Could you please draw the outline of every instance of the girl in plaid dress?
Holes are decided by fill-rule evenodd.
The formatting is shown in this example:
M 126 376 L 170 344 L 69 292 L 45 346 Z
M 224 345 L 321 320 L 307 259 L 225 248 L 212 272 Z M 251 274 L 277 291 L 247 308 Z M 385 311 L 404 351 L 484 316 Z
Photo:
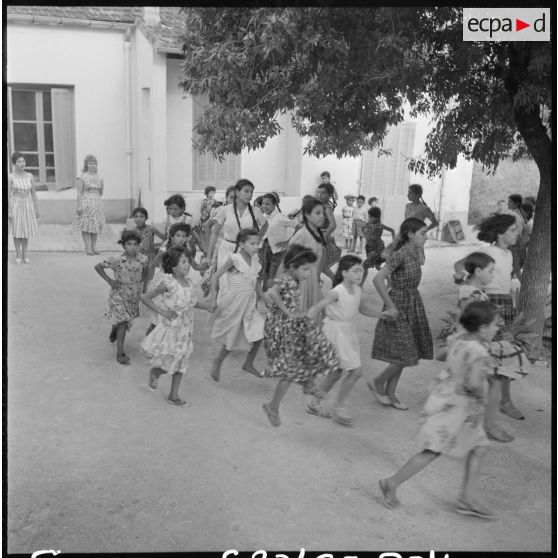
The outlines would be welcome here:
M 515 317 L 515 311 L 511 294 L 513 271 L 513 255 L 509 249 L 516 241 L 519 229 L 514 216 L 506 214 L 497 214 L 486 219 L 475 228 L 479 231 L 476 238 L 491 245 L 480 249 L 495 260 L 495 269 L 492 281 L 484 288 L 490 301 L 497 305 L 500 314 L 507 327 L 511 324 Z M 510 379 L 502 376 L 500 383 L 501 388 L 500 411 L 508 416 L 517 420 L 521 420 L 525 418 L 523 414 L 514 404 L 511 399 L 510 386 Z M 455 273 L 454 278 L 458 283 L 465 277 L 464 258 L 454 264 Z M 503 331 L 500 331 L 495 340 L 503 339 Z
M 264 344 L 270 364 L 265 372 L 266 376 L 279 378 L 272 400 L 262 406 L 271 424 L 275 427 L 280 427 L 279 406 L 289 387 L 294 382 L 302 385 L 304 393 L 313 394 L 319 401 L 323 395 L 315 386 L 315 376 L 323 374 L 335 373 L 339 365 L 334 349 L 320 329 L 317 323 L 307 317 L 305 311 L 300 309 L 301 292 L 300 287 L 312 274 L 317 257 L 313 250 L 299 244 L 291 244 L 285 254 L 283 264 L 285 271 L 275 285 L 265 293 L 263 298 L 270 307 L 265 321 L 264 334 Z
M 386 263 L 374 278 L 373 283 L 385 304 L 383 311 L 385 318 L 378 321 L 373 342 L 372 358 L 391 363 L 373 382 L 373 386 L 369 384 L 379 402 L 401 410 L 408 410 L 407 406 L 399 401 L 395 393 L 403 368 L 417 365 L 420 359 L 433 359 L 433 343 L 422 300 L 418 288 L 421 278 L 420 254 L 426 240 L 427 227 L 424 222 L 414 218 L 405 220 L 401 225 L 398 239 Z M 390 290 L 386 289 L 385 280 L 390 277 Z
M 111 287 L 109 295 L 108 304 L 105 314 L 113 324 L 109 338 L 111 342 L 117 341 L 117 361 L 122 364 L 128 364 L 130 359 L 124 352 L 124 343 L 126 332 L 131 329 L 133 319 L 139 315 L 139 304 L 143 289 L 143 284 L 147 268 L 147 257 L 137 252 L 142 238 L 136 231 L 123 230 L 118 244 L 122 244 L 125 250 L 120 256 L 110 257 L 95 265 L 95 270 Z M 114 278 L 109 277 L 105 271 L 107 268 L 113 270 Z
M 364 273 L 361 285 L 363 285 L 367 277 L 368 269 L 374 267 L 379 271 L 385 260 L 382 255 L 385 249 L 385 245 L 382 239 L 383 230 L 390 232 L 392 236 L 392 241 L 395 241 L 395 233 L 393 229 L 385 225 L 381 221 L 381 209 L 378 207 L 371 207 L 368 211 L 369 219 L 363 228 L 364 235 L 366 242 L 366 258 L 363 263 Z

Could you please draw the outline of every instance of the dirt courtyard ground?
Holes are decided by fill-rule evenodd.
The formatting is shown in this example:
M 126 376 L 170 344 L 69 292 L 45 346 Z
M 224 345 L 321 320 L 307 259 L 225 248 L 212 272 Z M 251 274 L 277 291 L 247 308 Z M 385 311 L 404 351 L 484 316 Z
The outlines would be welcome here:
M 420 412 L 432 378 L 444 364 L 429 360 L 404 371 L 398 394 L 411 407 L 407 413 L 378 405 L 363 381 L 378 373 L 384 365 L 369 358 L 375 321 L 360 315 L 358 322 L 365 374 L 349 398 L 355 426 L 348 428 L 306 413 L 302 390 L 292 386 L 281 409 L 282 427 L 274 429 L 260 407 L 272 394 L 276 380 L 258 379 L 240 370 L 243 354 L 235 354 L 225 365 L 219 385 L 209 378 L 210 359 L 217 353 L 205 325 L 208 313 L 196 310 L 193 359 L 180 389 L 189 406 L 178 409 L 165 401 L 171 379 L 162 377 L 157 393 L 146 391 L 148 363 L 138 350 L 148 324 L 145 315 L 137 319 L 125 343 L 132 363 L 126 367 L 115 362 L 115 347 L 108 342 L 109 326 L 103 312 L 109 288 L 92 269 L 97 259 L 80 253 L 30 253 L 31 266 L 15 265 L 11 253 L 8 264 L 8 409 L 8 552 L 29 554 L 42 548 L 72 552 L 160 552 L 240 549 L 373 550 L 519 551 L 550 552 L 552 536 L 551 403 L 551 368 L 528 365 L 529 375 L 512 386 L 517 405 L 528 416 L 522 423 L 501 416 L 501 422 L 517 439 L 509 444 L 492 443 L 483 466 L 480 487 L 485 503 L 498 514 L 492 522 L 460 516 L 451 509 L 461 481 L 462 461 L 443 457 L 399 489 L 402 508 L 391 511 L 379 501 L 378 479 L 390 474 L 419 449 L 414 441 Z M 441 316 L 454 307 L 456 288 L 451 279 L 451 264 L 474 248 L 463 246 L 428 248 L 421 290 L 433 332 L 441 330 Z M 368 278 L 364 294 L 380 304 L 380 300 Z M 265 367 L 263 350 L 255 363 Z

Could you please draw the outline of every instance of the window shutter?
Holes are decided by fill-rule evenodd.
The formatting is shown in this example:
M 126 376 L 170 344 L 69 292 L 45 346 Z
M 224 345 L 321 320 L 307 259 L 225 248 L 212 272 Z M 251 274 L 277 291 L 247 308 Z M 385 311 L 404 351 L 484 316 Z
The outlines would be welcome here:
M 193 149 L 193 189 L 203 189 L 207 186 L 212 186 L 218 189 L 224 189 L 238 180 L 240 169 L 240 156 L 231 154 L 225 156 L 222 163 L 210 153 L 201 154 L 195 149 Z M 208 101 L 207 95 L 199 97 L 193 97 L 193 120 L 195 126 L 197 121 Z M 193 130 L 193 138 L 197 133 Z
M 53 136 L 56 182 L 56 190 L 60 190 L 70 188 L 75 185 L 76 167 L 74 140 L 73 94 L 71 90 L 67 89 L 60 89 L 52 88 L 51 93 L 52 104 Z

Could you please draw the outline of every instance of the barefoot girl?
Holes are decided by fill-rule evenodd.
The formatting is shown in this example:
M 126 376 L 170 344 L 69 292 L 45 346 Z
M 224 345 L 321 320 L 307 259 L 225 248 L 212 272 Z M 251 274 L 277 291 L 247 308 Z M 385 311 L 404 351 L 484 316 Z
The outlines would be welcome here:
M 509 248 L 516 242 L 518 231 L 515 216 L 504 214 L 497 214 L 486 219 L 475 228 L 479 231 L 476 237 L 482 241 L 490 243 L 490 246 L 484 247 L 479 250 L 489 255 L 495 262 L 494 274 L 492 280 L 485 288 L 489 300 L 498 306 L 499 312 L 508 328 L 513 322 L 515 315 L 511 293 L 513 262 L 513 256 Z M 525 418 L 522 412 L 517 409 L 511 400 L 510 385 L 510 378 L 502 377 L 496 383 L 501 389 L 500 411 L 513 419 L 521 420 Z M 453 265 L 456 272 L 454 276 L 456 281 L 462 280 L 465 274 L 464 269 L 464 258 Z M 503 339 L 503 331 L 500 331 L 495 340 Z
M 373 342 L 372 358 L 388 362 L 389 366 L 373 381 L 373 391 L 379 402 L 400 410 L 408 410 L 407 406 L 399 401 L 395 393 L 403 368 L 417 365 L 420 359 L 433 359 L 433 343 L 422 300 L 418 288 L 421 278 L 421 254 L 426 238 L 427 228 L 423 221 L 413 218 L 405 220 L 401 225 L 398 239 L 386 263 L 373 279 L 374 285 L 385 303 L 384 310 L 385 318 L 378 321 Z M 391 287 L 388 293 L 384 280 L 390 277 Z
M 311 318 L 315 318 L 320 310 L 325 307 L 326 317 L 324 321 L 323 332 L 334 347 L 339 361 L 339 368 L 325 377 L 319 386 L 320 392 L 327 394 L 341 377 L 343 371 L 348 371 L 342 383 L 330 411 L 320 406 L 319 398 L 312 397 L 307 406 L 307 412 L 326 418 L 333 417 L 335 421 L 345 425 L 352 425 L 352 419 L 343 408 L 344 403 L 349 393 L 362 374 L 359 339 L 355 321 L 359 312 L 367 316 L 378 318 L 380 313 L 368 310 L 361 300 L 361 289 L 360 284 L 363 273 L 362 260 L 354 255 L 346 255 L 341 258 L 333 280 L 333 288 L 324 298 L 306 313 Z
M 137 252 L 148 258 L 148 269 L 145 281 L 145 286 L 152 279 L 154 267 L 153 262 L 157 255 L 154 243 L 154 236 L 166 241 L 166 236 L 154 227 L 146 224 L 148 218 L 148 214 L 147 210 L 141 207 L 133 209 L 132 216 L 134 221 L 135 227 L 129 230 L 134 230 L 141 236 L 141 242 Z
M 202 308 L 213 312 L 214 306 L 204 301 L 197 301 L 192 292 L 192 282 L 187 278 L 190 268 L 191 257 L 184 248 L 170 247 L 163 255 L 162 260 L 164 275 L 158 286 L 144 294 L 140 300 L 161 317 L 152 333 L 141 342 L 141 349 L 151 360 L 152 367 L 150 371 L 149 386 L 152 390 L 156 389 L 159 376 L 167 373 L 172 374 L 171 389 L 168 398 L 169 403 L 182 407 L 186 402 L 179 397 L 178 391 L 183 375 L 187 370 L 189 358 L 193 349 L 192 339 L 193 329 L 193 308 Z M 157 297 L 157 304 L 153 301 Z
M 147 268 L 147 258 L 137 252 L 142 238 L 136 231 L 123 230 L 119 242 L 124 248 L 124 252 L 119 256 L 112 256 L 95 265 L 95 270 L 111 287 L 109 295 L 108 304 L 105 314 L 113 324 L 109 338 L 111 342 L 117 341 L 117 361 L 122 364 L 128 364 L 130 359 L 124 352 L 124 340 L 127 331 L 131 329 L 133 319 L 139 315 L 139 304 L 143 289 L 143 284 Z M 104 270 L 109 267 L 113 272 L 115 278 L 110 278 Z
M 316 262 L 311 264 L 307 278 L 300 285 L 300 311 L 305 312 L 312 306 L 322 299 L 322 293 L 320 285 L 320 274 L 322 267 L 321 263 L 324 257 L 324 248 L 326 241 L 322 232 L 321 228 L 324 222 L 324 205 L 316 198 L 309 196 L 304 198 L 301 211 L 302 215 L 303 226 L 293 235 L 289 241 L 289 246 L 296 244 L 301 245 L 312 250 L 316 254 L 317 258 Z M 278 279 L 286 269 L 282 263 L 277 273 Z
M 484 399 L 487 373 L 490 373 L 491 361 L 485 344 L 491 341 L 497 331 L 499 318 L 495 306 L 486 301 L 474 301 L 466 307 L 459 320 L 466 332 L 453 342 L 448 355 L 447 368 L 440 374 L 435 388 L 425 405 L 424 412 L 426 418 L 417 436 L 424 449 L 412 458 L 392 476 L 379 481 L 385 505 L 391 509 L 400 503 L 395 494 L 399 486 L 417 474 L 443 453 L 459 457 L 466 457 L 465 472 L 460 495 L 455 507 L 456 511 L 463 514 L 486 518 L 492 517 L 489 511 L 476 501 L 474 495 L 481 463 L 488 441 L 483 429 Z
M 272 192 L 263 195 L 262 203 L 263 213 L 267 220 L 262 229 L 263 237 L 262 235 L 263 244 L 260 251 L 262 268 L 260 276 L 262 281 L 262 288 L 264 291 L 271 287 L 273 283 L 289 241 L 297 224 L 296 219 L 292 219 L 280 212 L 278 195 Z
M 279 407 L 282 400 L 292 382 L 301 384 L 305 393 L 314 394 L 318 400 L 322 397 L 314 385 L 316 375 L 334 373 L 338 367 L 338 361 L 333 347 L 321 331 L 317 323 L 307 317 L 300 311 L 301 285 L 310 277 L 317 258 L 313 251 L 302 245 L 291 244 L 285 254 L 283 264 L 286 272 L 276 281 L 274 286 L 263 295 L 271 305 L 265 321 L 264 343 L 270 365 L 265 371 L 266 376 L 279 378 L 272 400 L 262 406 L 272 426 L 280 427 Z
M 382 255 L 385 249 L 385 245 L 382 239 L 383 230 L 390 232 L 392 236 L 392 241 L 395 241 L 395 233 L 393 229 L 385 225 L 381 221 L 381 209 L 378 207 L 371 207 L 368 211 L 369 220 L 364 226 L 363 231 L 366 242 L 366 258 L 363 263 L 364 273 L 361 286 L 365 282 L 369 268 L 374 267 L 378 270 L 385 261 Z
M 229 255 L 223 264 L 217 271 L 211 280 L 210 299 L 214 304 L 217 299 L 217 285 L 221 275 L 228 273 L 227 288 L 219 300 L 213 323 L 211 338 L 223 344 L 220 352 L 212 364 L 211 376 L 217 383 L 220 378 L 220 370 L 223 360 L 234 350 L 249 350 L 242 369 L 261 378 L 261 374 L 254 366 L 254 360 L 263 339 L 264 320 L 257 309 L 256 304 L 262 293 L 258 277 L 261 266 L 258 259 L 259 232 L 255 229 L 242 229 L 237 235 L 237 251 Z

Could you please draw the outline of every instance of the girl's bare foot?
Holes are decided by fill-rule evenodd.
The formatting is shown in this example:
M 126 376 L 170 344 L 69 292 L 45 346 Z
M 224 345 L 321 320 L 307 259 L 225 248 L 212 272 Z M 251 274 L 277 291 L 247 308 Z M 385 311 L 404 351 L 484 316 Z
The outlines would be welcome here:
M 376 399 L 383 405 L 391 405 L 392 403 L 391 399 L 386 394 L 381 391 L 379 386 L 375 379 L 371 382 L 367 382 L 368 387 L 373 393 Z
M 265 370 L 263 373 L 258 371 L 252 364 L 247 364 L 245 363 L 242 367 L 243 370 L 252 374 L 260 378 L 264 376 L 265 372 Z
M 395 508 L 400 502 L 396 497 L 396 490 L 390 487 L 387 479 L 381 479 L 379 482 L 379 486 L 383 496 L 383 501 L 385 506 L 391 509 Z
M 156 390 L 158 381 L 159 373 L 158 373 L 156 368 L 151 368 L 149 377 L 149 381 L 148 385 L 151 390 Z
M 210 371 L 211 377 L 215 382 L 219 382 L 220 378 L 220 370 L 221 362 L 214 360 L 212 364 L 211 373 Z

